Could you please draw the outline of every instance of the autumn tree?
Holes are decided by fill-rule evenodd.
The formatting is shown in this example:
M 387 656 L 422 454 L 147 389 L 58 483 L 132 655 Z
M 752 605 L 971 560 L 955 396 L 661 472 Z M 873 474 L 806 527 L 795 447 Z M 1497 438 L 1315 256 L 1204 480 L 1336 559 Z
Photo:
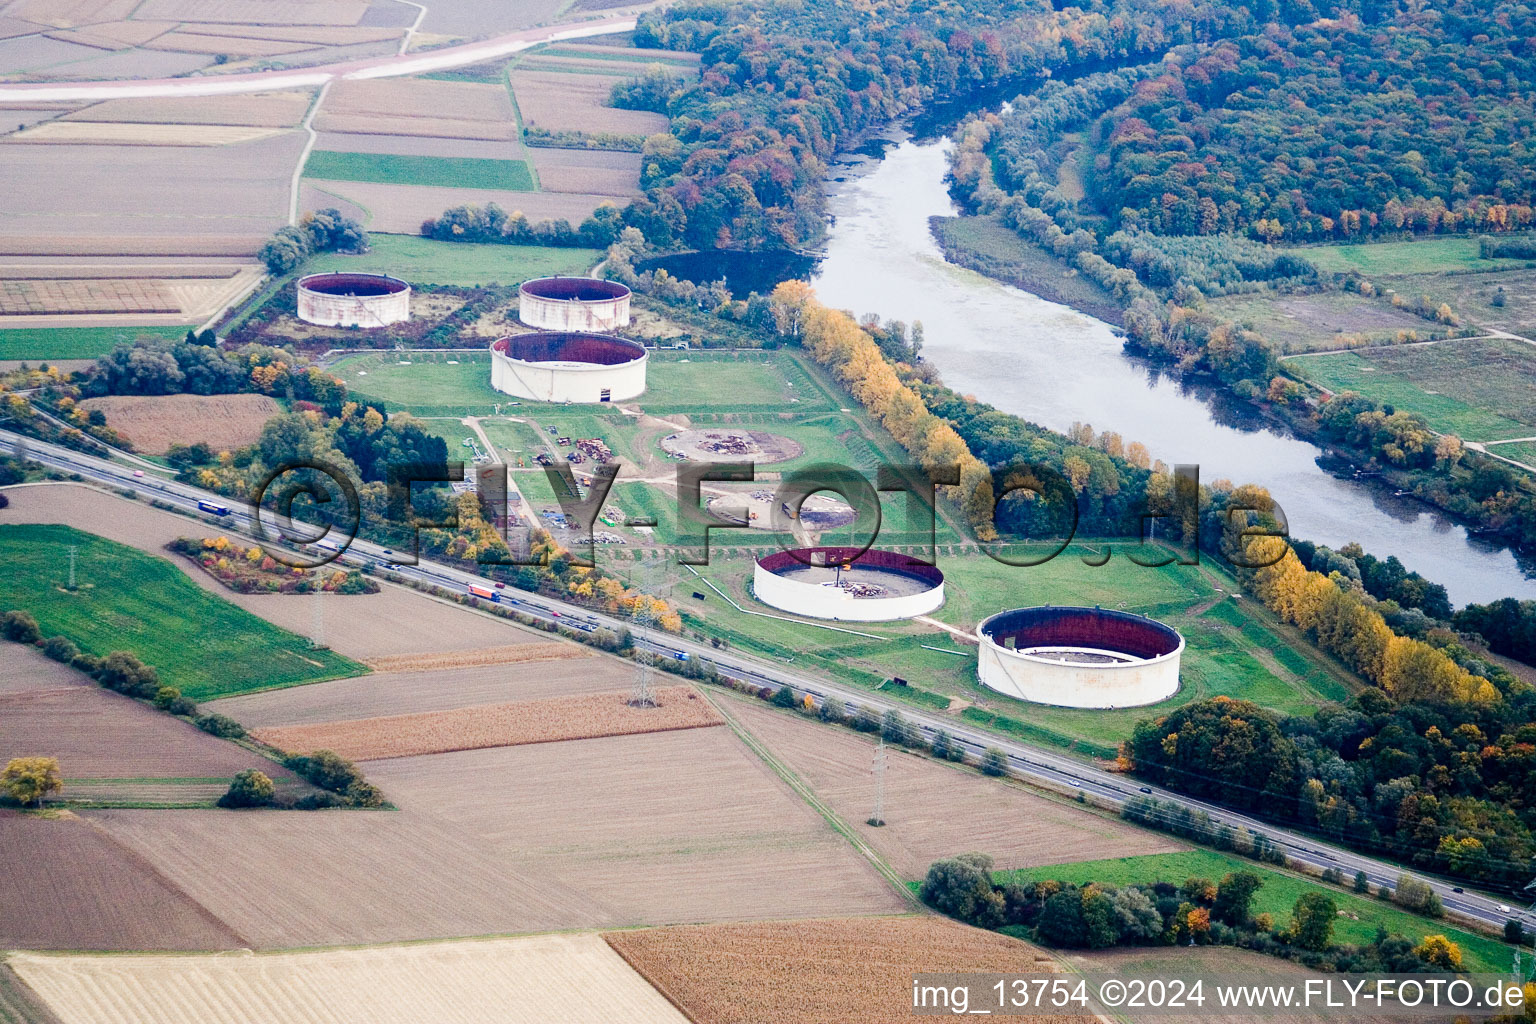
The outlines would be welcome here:
M 26 756 L 11 759 L 0 774 L 0 786 L 10 798 L 25 806 L 33 805 L 40 807 L 48 796 L 62 790 L 63 784 L 59 763 L 56 758 L 43 756 Z

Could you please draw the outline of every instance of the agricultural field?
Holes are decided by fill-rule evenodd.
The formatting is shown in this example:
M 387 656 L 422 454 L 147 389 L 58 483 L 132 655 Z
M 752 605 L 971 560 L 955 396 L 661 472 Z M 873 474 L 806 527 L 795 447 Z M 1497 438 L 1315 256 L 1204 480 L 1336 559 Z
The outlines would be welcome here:
M 136 450 L 152 454 L 163 454 L 174 444 L 206 443 L 215 451 L 231 450 L 259 440 L 264 423 L 282 411 L 277 402 L 268 396 L 252 394 L 206 396 L 186 394 L 165 396 L 115 396 L 87 399 L 79 403 L 83 409 L 103 411 L 109 425 L 132 442 Z
M 414 714 L 259 729 L 253 734 L 263 742 L 289 752 L 306 754 L 329 749 L 354 762 L 497 747 L 710 727 L 724 722 L 691 686 L 658 687 L 654 692 L 655 708 L 631 706 L 628 691 L 479 706 Z
M 1379 927 L 1417 942 L 1428 934 L 1444 934 L 1461 947 L 1469 971 L 1498 973 L 1508 969 L 1510 948 L 1499 941 L 1410 913 L 1394 905 L 1259 865 L 1252 861 L 1198 848 L 1180 852 L 1116 858 L 1001 872 L 998 878 L 1022 881 L 1052 879 L 1084 885 L 1091 880 L 1113 885 L 1146 884 L 1164 880 L 1179 885 L 1192 876 L 1218 881 L 1227 873 L 1244 870 L 1257 874 L 1263 881 L 1251 907 L 1254 914 L 1270 913 L 1278 925 L 1289 921 L 1295 900 L 1305 892 L 1324 889 L 1342 911 L 1335 924 L 1334 938 L 1337 942 L 1363 945 L 1372 941 Z
M 238 95 L 198 97 L 127 98 L 102 101 L 64 115 L 60 120 L 65 123 L 76 121 L 146 125 L 243 126 L 276 128 L 297 127 L 304 117 L 313 98 L 309 91 L 280 91 Z
M 477 750 L 368 763 L 368 775 L 409 818 L 429 818 L 491 862 L 512 864 L 527 876 L 594 902 L 612 926 L 716 920 L 775 919 L 821 914 L 899 913 L 908 902 L 727 729 L 705 728 Z
M 0 949 L 225 950 L 246 946 L 246 939 L 207 913 L 194 900 L 165 880 L 151 864 L 111 840 L 105 833 L 67 811 L 50 817 L 0 810 L 0 863 L 30 866 L 24 883 L 0 885 Z
M 1531 467 L 1536 467 L 1536 442 L 1525 441 L 1489 446 L 1488 451 Z
M 538 127 L 556 131 L 573 131 L 644 136 L 666 131 L 669 122 L 666 116 L 646 111 L 623 110 L 609 106 L 608 101 L 613 86 L 637 74 L 626 69 L 614 76 L 539 70 L 526 70 L 516 66 L 510 73 L 510 82 L 524 128 Z
M 133 341 L 140 337 L 179 338 L 185 335 L 186 327 L 59 327 L 55 328 L 18 328 L 0 329 L 0 359 L 39 361 L 93 359 L 108 352 L 117 345 Z
M 1280 345 L 1285 352 L 1298 353 L 1354 346 L 1361 343 L 1392 343 L 1402 331 L 1420 338 L 1445 333 L 1444 327 L 1382 301 L 1343 291 L 1327 291 L 1306 295 L 1284 295 L 1267 293 L 1221 297 L 1210 300 L 1210 307 L 1220 315 L 1252 328 Z
M 38 649 L 20 644 L 7 646 L 6 657 L 0 661 L 0 700 L 21 693 L 55 690 L 68 687 L 85 685 L 91 681 L 72 667 L 50 659 Z
M 1354 270 L 1371 277 L 1446 271 L 1475 271 L 1523 267 L 1526 261 L 1505 259 L 1485 260 L 1479 256 L 1479 238 L 1473 235 L 1457 235 L 1396 242 L 1310 246 L 1291 250 L 1325 273 L 1346 273 Z
M 330 650 L 314 650 L 305 638 L 278 628 L 202 589 L 168 559 L 151 556 L 95 535 L 59 525 L 0 525 L 0 559 L 7 567 L 7 605 L 31 611 L 46 636 L 63 634 L 87 652 L 102 656 L 114 650 L 127 650 L 158 670 L 163 683 L 177 687 L 194 700 L 360 673 L 365 667 Z M 75 549 L 78 589 L 72 593 L 64 588 L 71 547 Z
M 305 176 L 323 180 L 375 182 L 434 187 L 455 187 L 520 191 L 534 191 L 533 177 L 526 163 L 518 160 L 370 153 L 353 153 L 315 150 L 305 165 Z
M 1481 442 L 1527 437 L 1536 432 L 1536 347 L 1513 339 L 1461 339 L 1433 344 L 1304 357 L 1287 361 L 1310 380 L 1332 391 L 1353 390 L 1378 402 L 1423 415 L 1434 430 Z
M 793 771 L 905 879 L 920 880 L 934 861 L 973 850 L 991 855 L 1001 870 L 1113 855 L 1162 853 L 1186 848 L 1178 840 L 1125 824 L 1117 820 L 928 758 L 890 748 L 884 780 L 883 828 L 867 825 L 875 803 L 875 783 L 870 769 L 876 740 L 851 731 L 828 726 L 746 699 L 728 701 L 725 709 Z
M 1392 287 L 1408 297 L 1428 295 L 1433 303 L 1448 303 L 1464 324 L 1507 332 L 1529 339 L 1536 338 L 1536 276 L 1528 269 L 1513 270 L 1486 270 L 1475 273 L 1425 273 L 1384 279 L 1381 285 Z
M 425 78 L 378 78 L 338 82 L 328 93 L 313 126 L 323 132 L 433 137 L 444 139 L 517 140 L 519 131 L 510 96 L 502 85 L 444 81 Z
M 319 254 L 306 265 L 307 272 L 326 272 L 357 269 L 361 265 L 382 268 L 413 283 L 468 287 L 494 283 L 515 284 L 533 277 L 583 274 L 603 257 L 596 249 L 439 242 L 413 235 L 373 234 L 370 251 L 364 258 L 330 253 Z
M 23 954 L 11 959 L 11 966 L 42 998 L 64 1024 L 137 1024 L 151 1019 L 175 1024 L 197 1024 L 235 1014 L 246 1024 L 287 1024 L 298 1007 L 325 1014 L 327 1024 L 373 1024 L 387 1020 L 430 1020 L 447 1024 L 495 1024 L 510 1020 L 560 1021 L 564 1024 L 686 1024 L 688 1020 L 595 934 L 565 934 L 419 945 L 230 957 L 90 957 Z
M 1028 943 L 940 918 L 925 916 L 808 920 L 768 923 L 698 925 L 609 933 L 605 939 L 631 966 L 678 1005 L 695 1024 L 822 1024 L 833 1021 L 894 1021 L 911 1016 L 911 977 L 918 973 L 1038 973 L 1059 970 L 1055 957 Z M 1092 1023 L 1093 1017 L 1029 1016 L 1029 1020 L 1045 1024 Z
M 637 194 L 641 157 L 638 153 L 542 148 L 528 150 L 529 158 L 538 175 L 540 187 L 545 191 L 608 195 L 627 198 Z
M 7 217 L 0 227 L 0 254 L 72 256 L 252 256 L 271 233 L 286 222 L 291 174 L 304 145 L 301 133 L 289 132 L 266 139 L 223 146 L 184 148 L 170 161 L 161 147 L 132 145 L 34 145 L 13 141 L 0 142 L 8 170 Z M 58 167 L 70 167 L 70 189 L 57 188 Z
M 59 760 L 66 787 L 63 796 L 70 799 L 77 780 L 161 780 L 186 779 L 225 781 L 246 768 L 258 768 L 276 780 L 292 780 L 291 773 L 265 758 L 235 744 L 214 737 L 181 720 L 128 697 L 100 688 L 81 674 L 79 682 L 53 689 L 0 694 L 0 762 L 12 757 L 51 756 Z M 14 649 L 8 646 L 4 657 L 14 657 Z
M 368 811 L 231 813 L 225 810 L 94 810 L 83 813 L 108 836 L 157 869 L 161 876 L 242 937 L 241 946 L 256 949 L 282 949 L 598 927 L 618 923 L 590 898 L 507 857 L 490 856 L 471 830 L 453 829 L 426 815 Z
M 571 643 L 568 658 L 513 666 L 491 665 L 442 671 L 384 671 L 299 687 L 229 698 L 204 705 L 204 710 L 225 714 L 252 728 L 328 722 L 349 718 L 417 714 L 512 701 L 531 701 L 617 690 L 633 682 L 634 666 L 618 659 L 583 656 L 586 650 Z M 0 674 L 0 692 L 7 684 Z

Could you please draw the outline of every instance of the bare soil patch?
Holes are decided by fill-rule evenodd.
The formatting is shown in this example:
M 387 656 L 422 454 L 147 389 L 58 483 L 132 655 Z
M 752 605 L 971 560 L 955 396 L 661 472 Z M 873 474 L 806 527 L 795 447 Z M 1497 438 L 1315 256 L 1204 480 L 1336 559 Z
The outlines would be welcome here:
M 124 696 L 90 685 L 67 685 L 60 688 L 0 694 L 0 762 L 21 756 L 50 756 L 58 758 L 65 784 L 64 797 L 72 796 L 69 786 L 71 779 L 184 778 L 229 778 L 245 768 L 258 768 L 277 781 L 294 779 L 292 775 L 280 766 L 237 745 L 212 736 L 187 723 Z
M 106 834 L 72 815 L 49 819 L 0 810 L 0 864 L 27 866 L 24 883 L 0 885 L 0 948 L 126 950 L 210 950 L 239 948 L 246 941 L 157 874 L 145 861 L 114 843 Z
M 235 37 L 243 39 L 288 41 L 328 46 L 345 46 L 396 39 L 402 34 L 399 29 L 384 27 L 298 26 L 268 25 L 255 25 L 243 26 L 214 24 L 188 25 L 184 32 L 211 37 Z
M 613 85 L 634 76 L 616 75 L 568 74 L 559 72 L 514 70 L 511 74 L 511 82 L 524 126 L 537 126 L 552 129 L 648 135 L 667 130 L 668 120 L 665 116 L 645 111 L 622 110 L 607 105 Z
M 329 1024 L 376 1024 L 383 1021 L 433 1021 L 442 1024 L 501 1024 L 506 1021 L 559 1021 L 563 1024 L 686 1024 L 686 1019 L 622 960 L 597 934 L 528 936 L 474 942 L 265 955 L 258 957 L 165 957 L 101 958 L 22 955 L 13 962 L 18 974 L 34 987 L 66 1024 L 137 1024 L 152 1020 L 169 1024 L 199 1024 L 236 1015 L 246 1024 L 287 1024 L 295 1019 L 324 1020 Z
M 655 692 L 656 707 L 635 707 L 628 703 L 629 692 L 622 692 L 468 707 L 453 710 L 304 725 L 257 729 L 256 738 L 285 751 L 306 754 L 329 749 L 354 762 L 486 748 L 706 727 L 723 724 L 723 718 L 690 686 L 662 687 Z
M 316 48 L 314 44 L 301 42 L 204 35 L 180 31 L 173 31 L 160 36 L 143 45 L 150 49 L 218 55 L 222 53 L 233 58 L 274 56 L 295 53 Z
M 107 100 L 66 116 L 63 120 L 81 120 L 95 122 L 131 122 L 165 124 L 242 125 L 260 127 L 292 127 L 298 125 L 306 113 L 312 94 L 300 91 L 283 91 L 244 95 L 178 98 L 132 98 Z
M 93 681 L 76 670 L 46 657 L 38 648 L 9 643 L 5 649 L 5 657 L 0 659 L 0 700 L 7 695 L 25 692 L 53 690 L 73 686 L 94 685 Z
M 694 1024 L 809 1024 L 897 1022 L 912 1018 L 911 977 L 916 973 L 1032 973 L 1053 971 L 1058 965 L 1052 956 L 1026 942 L 940 918 L 927 916 L 810 920 L 647 929 L 605 935 L 608 942 L 637 971 L 685 1011 Z M 1094 1016 L 1029 1016 L 1036 1022 L 1094 1022 Z
M 5 9 L 7 15 L 55 27 L 66 28 L 125 19 L 131 15 L 138 4 L 135 0 L 18 0 Z
M 908 905 L 885 880 L 727 729 L 707 728 L 458 752 L 370 763 L 369 776 L 405 814 L 430 816 L 474 846 L 488 861 L 516 864 L 530 876 L 577 891 L 603 906 L 610 921 L 624 925 L 901 912 Z
M 362 659 L 369 667 L 381 672 L 438 671 L 489 665 L 511 664 L 524 662 L 590 657 L 594 656 L 580 647 L 564 642 L 530 642 L 521 644 L 457 651 L 448 653 L 404 654 Z
M 726 461 L 749 459 L 757 463 L 768 464 L 788 461 L 803 455 L 804 447 L 794 440 L 767 432 L 740 428 L 709 427 L 673 432 L 660 440 L 661 447 L 670 454 L 694 461 Z
M 617 659 L 573 657 L 506 668 L 498 664 L 433 672 L 382 672 L 287 689 L 251 694 L 205 704 L 203 709 L 229 715 L 251 728 L 280 725 L 327 722 L 360 716 L 400 715 L 496 703 L 623 689 L 633 677 L 634 667 Z M 5 687 L 4 676 L 0 674 L 0 691 Z
M 731 701 L 729 711 L 794 771 L 905 878 L 920 879 L 933 861 L 973 850 L 993 855 L 1000 870 L 1187 849 L 1184 844 L 1129 825 L 919 756 L 892 751 L 885 774 L 884 828 L 873 828 L 864 823 L 874 807 L 875 783 L 871 769 L 874 743 L 860 735 L 785 715 L 747 701 Z
M 640 154 L 535 148 L 528 151 L 537 172 L 541 189 L 553 192 L 603 194 L 618 196 L 631 196 L 639 192 Z
M 250 394 L 226 395 L 112 396 L 85 400 L 79 404 L 89 410 L 100 409 L 106 416 L 108 424 L 130 439 L 139 450 L 156 454 L 164 453 L 174 443 L 188 444 L 194 441 L 204 441 L 217 451 L 236 448 L 257 441 L 266 421 L 281 412 L 281 408 L 272 397 Z

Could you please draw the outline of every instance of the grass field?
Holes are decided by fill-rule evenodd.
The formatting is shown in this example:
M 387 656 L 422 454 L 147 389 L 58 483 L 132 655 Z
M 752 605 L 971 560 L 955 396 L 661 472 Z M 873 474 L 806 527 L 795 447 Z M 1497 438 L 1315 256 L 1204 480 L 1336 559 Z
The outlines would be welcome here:
M 1496 270 L 1525 266 L 1525 261 L 1504 259 L 1484 260 L 1479 257 L 1479 242 L 1476 236 L 1461 235 L 1396 242 L 1306 247 L 1293 250 L 1324 273 L 1344 273 L 1358 271 L 1370 275 L 1412 274 L 1451 270 Z
M 1043 565 L 1025 568 L 1004 565 L 983 555 L 940 556 L 939 565 L 946 574 L 946 605 L 933 616 L 967 631 L 987 615 L 1006 608 L 1046 603 L 1094 604 L 1151 615 L 1177 628 L 1186 637 L 1179 692 L 1164 702 L 1143 708 L 1088 710 L 1026 705 L 982 688 L 976 680 L 976 647 L 957 643 L 948 635 L 916 624 L 854 625 L 865 637 L 749 613 L 767 610 L 750 596 L 751 561 L 731 554 L 732 531 L 712 537 L 711 564 L 696 569 L 748 611 L 737 611 L 685 570 L 678 578 L 675 595 L 691 626 L 741 648 L 871 687 L 894 674 L 909 679 L 910 687 L 889 694 L 920 700 L 914 689 L 974 703 L 961 714 L 965 720 L 1031 739 L 1109 757 L 1140 719 L 1169 711 L 1197 699 L 1220 695 L 1239 697 L 1289 714 L 1308 714 L 1323 702 L 1347 699 L 1355 685 L 1349 675 L 1252 602 L 1223 596 L 1236 590 L 1235 582 L 1205 566 L 1136 567 L 1118 555 L 1100 569 L 1083 564 L 1077 546 Z M 705 601 L 690 598 L 694 589 L 708 593 Z
M 356 181 L 420 186 L 535 191 L 531 172 L 525 161 L 464 157 L 444 157 L 392 154 L 358 153 L 317 150 L 311 154 L 304 170 L 305 177 L 323 180 Z
M 1536 466 L 1536 442 L 1517 442 L 1517 443 L 1497 445 L 1489 448 L 1489 452 L 1532 466 Z
M 5 606 L 25 609 L 35 615 L 45 636 L 63 634 L 85 651 L 98 655 L 125 649 L 157 669 L 163 682 L 198 700 L 363 673 L 364 666 L 328 650 L 312 650 L 307 639 L 272 625 L 199 588 L 171 562 L 69 527 L 50 525 L 0 525 L 0 563 L 6 566 Z M 72 593 L 65 589 L 71 547 L 75 547 L 78 590 Z
M 1473 339 L 1422 346 L 1393 348 L 1300 357 L 1287 361 L 1310 379 L 1334 391 L 1353 390 L 1379 402 L 1423 415 L 1434 429 L 1477 442 L 1531 436 L 1536 419 L 1536 347 L 1506 339 Z
M 108 352 L 118 344 L 131 342 L 142 336 L 162 338 L 182 338 L 186 333 L 186 327 L 154 326 L 150 327 L 79 327 L 57 328 L 18 328 L 0 329 L 0 359 L 26 359 L 33 360 L 94 358 Z
M 1211 307 L 1220 313 L 1253 328 L 1281 345 L 1286 352 L 1302 352 L 1347 347 L 1340 335 L 1363 336 L 1371 342 L 1391 342 L 1400 331 L 1412 332 L 1421 339 L 1445 332 L 1445 328 L 1385 302 L 1342 291 L 1326 291 L 1313 294 L 1283 295 L 1267 292 L 1220 297 L 1210 300 Z
M 1417 942 L 1426 934 L 1444 934 L 1461 947 L 1469 971 L 1497 972 L 1509 969 L 1509 947 L 1496 940 L 1462 930 L 1444 922 L 1419 917 L 1390 904 L 1263 867 L 1251 861 L 1204 850 L 1188 851 L 1054 865 L 1002 873 L 998 878 L 1016 880 L 1053 879 L 1080 884 L 1095 881 L 1113 885 L 1146 884 L 1161 880 L 1178 884 L 1193 876 L 1217 882 L 1227 873 L 1242 870 L 1251 871 L 1264 879 L 1252 906 L 1253 914 L 1270 913 L 1278 926 L 1288 922 L 1296 899 L 1308 890 L 1325 889 L 1344 914 L 1336 919 L 1333 938 L 1339 943 L 1364 944 L 1372 941 L 1379 926 Z
M 442 242 L 412 235 L 370 234 L 371 251 L 364 257 L 343 256 L 333 253 L 318 254 L 306 266 L 306 272 L 352 270 L 360 268 L 383 268 L 414 283 L 469 287 L 494 283 L 515 284 L 532 277 L 583 274 L 603 256 L 595 249 Z

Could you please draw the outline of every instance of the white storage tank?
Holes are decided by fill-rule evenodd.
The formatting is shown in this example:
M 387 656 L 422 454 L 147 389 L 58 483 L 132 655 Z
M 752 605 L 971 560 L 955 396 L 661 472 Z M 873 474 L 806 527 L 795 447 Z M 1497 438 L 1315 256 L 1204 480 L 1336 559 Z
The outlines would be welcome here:
M 539 332 L 500 338 L 491 345 L 491 385 L 495 390 L 520 398 L 542 402 L 601 403 L 624 401 L 641 395 L 646 389 L 647 350 L 640 343 L 615 336 L 574 332 Z
M 753 591 L 757 600 L 786 612 L 814 618 L 860 622 L 895 621 L 933 612 L 944 604 L 944 575 L 937 567 L 897 552 L 846 547 L 811 547 L 778 552 L 755 561 Z
M 1026 701 L 1057 706 L 1106 709 L 1140 706 L 1162 701 L 1177 692 L 1184 639 L 1175 629 L 1150 618 L 1126 612 L 1096 608 L 1043 606 L 1003 611 L 984 620 L 976 631 L 980 646 L 978 668 L 980 682 L 994 691 Z
M 297 316 L 303 321 L 322 326 L 375 328 L 409 320 L 411 288 L 407 282 L 382 273 L 339 272 L 313 274 L 301 278 L 297 284 Z
M 524 325 L 541 330 L 609 333 L 630 325 L 631 290 L 621 283 L 587 277 L 551 277 L 526 281 L 519 288 L 519 319 Z

